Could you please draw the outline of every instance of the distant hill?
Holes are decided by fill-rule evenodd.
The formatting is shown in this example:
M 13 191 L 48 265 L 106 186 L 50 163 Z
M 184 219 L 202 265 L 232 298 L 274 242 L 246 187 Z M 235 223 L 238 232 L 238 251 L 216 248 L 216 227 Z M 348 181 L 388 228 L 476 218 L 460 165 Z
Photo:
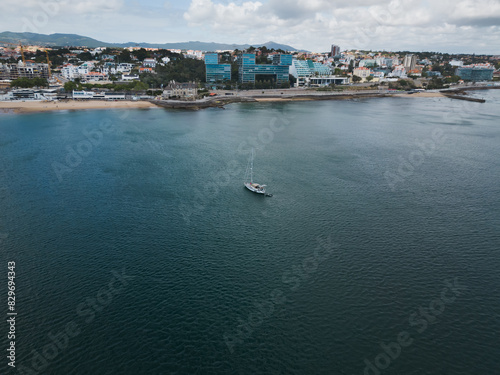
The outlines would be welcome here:
M 40 45 L 45 46 L 86 46 L 90 48 L 93 48 L 101 46 L 106 47 L 110 47 L 114 44 L 97 41 L 94 39 L 74 34 L 49 34 L 51 35 L 32 33 L 27 32 L 23 33 L 7 32 L 2 32 L 0 35 L 0 41 L 4 42 Z
M 0 35 L 0 42 L 19 43 L 46 46 L 55 46 L 62 47 L 66 46 L 96 48 L 97 47 L 123 47 L 138 46 L 148 48 L 179 49 L 187 49 L 207 51 L 234 49 L 245 49 L 251 46 L 250 44 L 227 44 L 221 43 L 192 41 L 176 43 L 149 43 L 143 42 L 113 43 L 99 41 L 95 39 L 75 34 L 62 34 L 58 33 L 49 35 L 45 34 L 30 33 L 2 32 Z M 296 51 L 297 49 L 291 46 L 277 43 L 271 41 L 261 44 L 251 44 L 255 47 L 265 46 L 268 48 L 281 49 L 287 51 Z

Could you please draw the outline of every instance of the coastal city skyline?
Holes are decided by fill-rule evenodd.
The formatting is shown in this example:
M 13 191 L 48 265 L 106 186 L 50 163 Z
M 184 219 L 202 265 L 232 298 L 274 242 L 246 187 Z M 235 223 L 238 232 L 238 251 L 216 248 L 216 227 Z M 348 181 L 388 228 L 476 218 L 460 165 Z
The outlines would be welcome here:
M 270 40 L 283 44 L 291 45 L 298 49 L 320 52 L 328 51 L 332 40 L 346 49 L 366 49 L 394 51 L 436 51 L 447 53 L 494 54 L 498 53 L 495 41 L 500 37 L 500 4 L 494 1 L 482 0 L 478 1 L 464 0 L 456 2 L 444 1 L 439 3 L 403 1 L 352 1 L 347 4 L 319 0 L 313 1 L 233 1 L 193 0 L 189 2 L 173 1 L 158 2 L 146 1 L 140 3 L 123 0 L 114 0 L 103 3 L 93 0 L 83 2 L 53 1 L 14 4 L 13 0 L 7 0 L 0 19 L 5 30 L 46 34 L 59 33 L 76 33 L 113 43 L 139 42 L 158 43 L 195 41 L 237 44 L 258 44 Z M 72 19 L 70 29 L 67 22 L 68 17 Z
M 1 375 L 292 374 L 296 375 L 499 374 L 498 343 L 500 300 L 499 248 L 500 176 L 500 0 L 157 0 L 2 0 L 0 27 L 0 263 L 4 270 Z

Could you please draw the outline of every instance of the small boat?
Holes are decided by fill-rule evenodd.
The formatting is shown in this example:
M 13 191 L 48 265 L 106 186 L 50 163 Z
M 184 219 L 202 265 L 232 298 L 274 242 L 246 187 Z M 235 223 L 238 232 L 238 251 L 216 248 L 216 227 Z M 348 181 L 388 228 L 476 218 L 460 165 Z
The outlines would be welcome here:
M 245 180 L 244 184 L 247 189 L 255 193 L 260 194 L 271 197 L 273 195 L 271 194 L 266 193 L 265 189 L 266 185 L 263 185 L 253 182 L 253 164 L 254 154 L 254 150 L 252 147 L 252 151 L 250 159 L 247 168 L 245 176 Z M 249 176 L 249 181 L 248 179 Z

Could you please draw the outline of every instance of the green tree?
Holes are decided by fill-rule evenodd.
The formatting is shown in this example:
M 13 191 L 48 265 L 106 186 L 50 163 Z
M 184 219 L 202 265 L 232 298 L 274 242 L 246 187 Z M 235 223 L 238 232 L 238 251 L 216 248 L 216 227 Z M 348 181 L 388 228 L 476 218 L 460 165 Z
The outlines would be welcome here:
M 351 73 L 353 72 L 354 68 L 354 60 L 351 60 L 349 64 L 348 72 Z
M 369 76 L 365 79 L 369 82 L 373 80 L 374 78 L 374 77 L 370 75 L 371 76 Z
M 454 75 L 450 76 L 452 77 L 447 77 L 445 80 L 446 83 L 456 83 L 461 80 L 460 76 Z
M 48 83 L 46 79 L 40 78 L 39 77 L 35 78 L 29 78 L 23 77 L 11 81 L 10 86 L 13 87 L 23 88 L 40 87 L 48 87 Z
M 76 83 L 72 81 L 69 81 L 64 84 L 64 88 L 65 92 L 72 92 L 72 91 L 77 89 L 77 87 Z
M 151 55 L 143 48 L 141 48 L 141 49 L 133 51 L 132 53 L 135 57 L 136 56 L 139 61 L 143 61 L 144 59 L 149 57 Z
M 362 78 L 356 75 L 353 75 L 352 77 L 352 81 L 355 83 L 359 82 L 363 79 Z
M 144 91 L 148 89 L 148 85 L 145 83 L 140 81 L 136 83 L 133 88 L 133 91 Z
M 82 61 L 89 61 L 94 59 L 92 58 L 94 58 L 90 52 L 84 52 L 79 54 L 78 53 L 78 58 Z
M 239 71 L 239 67 L 237 61 L 233 61 L 231 64 L 231 81 L 233 82 L 237 82 L 238 80 Z
M 124 63 L 129 63 L 132 61 L 130 51 L 126 49 L 124 49 L 118 56 L 119 62 Z

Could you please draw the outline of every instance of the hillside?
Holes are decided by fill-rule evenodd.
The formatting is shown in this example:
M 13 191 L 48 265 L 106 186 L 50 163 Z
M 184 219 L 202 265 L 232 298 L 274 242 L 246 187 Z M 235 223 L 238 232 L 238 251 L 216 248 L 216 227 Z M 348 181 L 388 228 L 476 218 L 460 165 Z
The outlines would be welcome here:
M 55 46 L 61 47 L 66 46 L 95 48 L 96 47 L 123 47 L 138 46 L 148 48 L 179 49 L 189 49 L 206 51 L 210 51 L 232 49 L 244 49 L 250 47 L 250 44 L 234 44 L 194 41 L 171 43 L 156 43 L 138 42 L 116 43 L 104 42 L 91 38 L 75 34 L 62 34 L 58 33 L 54 34 L 21 33 L 11 32 L 0 32 L 0 42 L 19 43 L 30 45 Z M 291 46 L 270 41 L 262 44 L 253 44 L 254 47 L 265 46 L 268 48 L 281 49 L 287 51 L 296 51 L 297 49 Z

